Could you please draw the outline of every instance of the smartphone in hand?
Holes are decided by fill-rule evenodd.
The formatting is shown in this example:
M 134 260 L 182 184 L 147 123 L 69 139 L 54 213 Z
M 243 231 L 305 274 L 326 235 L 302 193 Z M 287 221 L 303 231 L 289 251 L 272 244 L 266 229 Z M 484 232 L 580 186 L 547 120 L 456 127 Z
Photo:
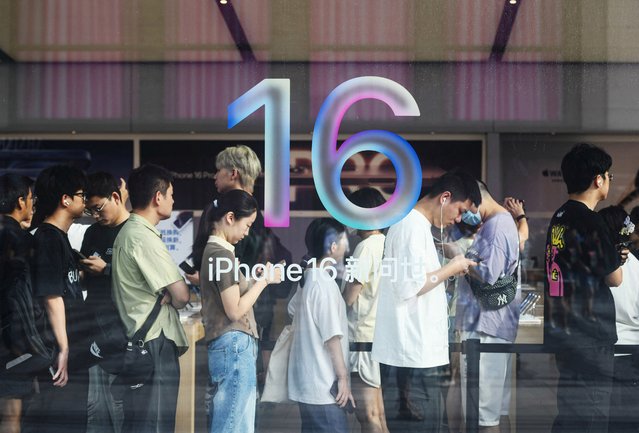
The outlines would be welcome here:
M 77 261 L 79 262 L 82 260 L 86 260 L 87 258 L 83 253 L 77 250 L 73 249 L 73 253 Z
M 195 274 L 197 271 L 194 267 L 192 260 L 189 257 L 178 265 L 186 274 L 191 275 Z
M 335 399 L 338 393 L 338 382 L 336 379 L 333 384 L 330 390 L 331 395 L 332 395 Z M 354 412 L 354 408 L 350 400 L 348 400 L 346 405 L 343 409 L 347 411 L 348 413 L 352 413 Z

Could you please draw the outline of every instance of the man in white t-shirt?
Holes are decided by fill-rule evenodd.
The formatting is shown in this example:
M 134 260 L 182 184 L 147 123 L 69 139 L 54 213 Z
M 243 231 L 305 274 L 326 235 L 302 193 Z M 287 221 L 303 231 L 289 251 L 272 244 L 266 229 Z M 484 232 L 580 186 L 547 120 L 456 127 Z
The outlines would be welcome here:
M 468 272 L 468 268 L 477 264 L 461 256 L 454 257 L 446 266 L 441 266 L 431 231 L 432 225 L 441 229 L 461 220 L 461 215 L 468 210 L 475 212 L 482 201 L 476 180 L 468 174 L 456 171 L 447 173 L 437 179 L 429 191 L 402 220 L 390 227 L 385 241 L 384 260 L 380 285 L 377 318 L 373 343 L 372 358 L 381 364 L 382 376 L 382 388 L 385 392 L 390 389 L 387 384 L 393 371 L 405 379 L 406 387 L 400 391 L 407 399 L 407 403 L 412 409 L 413 420 L 420 422 L 419 431 L 428 432 L 440 432 L 442 419 L 441 396 L 442 366 L 449 364 L 447 301 L 445 291 L 445 280 L 454 275 Z

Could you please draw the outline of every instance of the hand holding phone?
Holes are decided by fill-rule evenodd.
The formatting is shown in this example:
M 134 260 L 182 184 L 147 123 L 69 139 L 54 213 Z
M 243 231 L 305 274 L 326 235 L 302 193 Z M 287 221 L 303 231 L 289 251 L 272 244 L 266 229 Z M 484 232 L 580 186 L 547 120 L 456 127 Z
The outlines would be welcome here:
M 353 413 L 355 408 L 351 400 L 352 396 L 348 395 L 350 396 L 347 398 L 346 405 L 342 408 L 345 410 L 349 413 Z M 335 380 L 330 390 L 331 395 L 337 400 L 338 390 L 338 380 Z
M 179 266 L 186 274 L 191 275 L 195 274 L 198 271 L 194 268 L 192 260 L 188 258 L 187 259 L 180 263 Z
M 618 245 L 617 249 L 619 253 L 620 259 L 620 265 L 622 265 L 623 266 L 626 262 L 630 253 L 630 251 L 628 247 L 623 245 Z
M 86 260 L 87 258 L 83 253 L 75 249 L 73 249 L 73 252 L 76 257 L 76 258 L 78 261 L 82 260 Z

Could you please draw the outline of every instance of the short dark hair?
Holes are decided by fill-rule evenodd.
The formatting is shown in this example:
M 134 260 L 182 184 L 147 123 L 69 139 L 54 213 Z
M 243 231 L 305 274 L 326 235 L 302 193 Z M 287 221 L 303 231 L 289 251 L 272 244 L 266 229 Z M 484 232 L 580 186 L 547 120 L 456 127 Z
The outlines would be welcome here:
M 89 175 L 88 179 L 87 198 L 96 197 L 101 197 L 110 198 L 115 191 L 121 199 L 118 183 L 114 176 L 106 172 L 97 172 Z
M 14 174 L 5 174 L 0 177 L 0 214 L 9 214 L 18 208 L 18 203 L 20 198 L 27 199 L 29 192 L 33 186 L 33 180 L 26 176 Z
M 133 209 L 144 209 L 149 205 L 155 194 L 158 190 L 162 195 L 166 195 L 168 189 L 173 181 L 173 177 L 169 171 L 162 167 L 154 164 L 145 164 L 135 169 L 130 173 L 128 181 L 129 199 Z
M 593 145 L 586 143 L 581 143 L 573 147 L 562 159 L 561 168 L 563 179 L 567 187 L 568 194 L 581 193 L 587 190 L 596 176 L 605 174 L 610 168 L 612 164 L 612 159 L 609 154 L 602 149 Z
M 326 253 L 327 249 L 326 242 L 330 236 L 338 236 L 346 231 L 345 226 L 333 218 L 319 218 L 312 221 L 307 228 L 305 236 L 305 244 L 307 248 L 308 255 L 314 258 L 319 259 Z
M 630 236 L 621 234 L 621 230 L 624 226 L 625 219 L 628 217 L 628 213 L 621 206 L 613 205 L 600 210 L 598 213 L 603 219 L 606 224 L 607 228 L 614 243 L 619 243 L 627 241 Z
M 378 189 L 370 187 L 365 187 L 357 190 L 350 194 L 348 198 L 352 203 L 360 207 L 365 208 L 375 208 L 383 205 L 386 201 L 382 194 Z M 387 228 L 389 227 L 378 227 L 379 230 L 386 234 Z
M 374 208 L 383 205 L 386 201 L 381 193 L 378 189 L 370 187 L 365 187 L 357 190 L 350 194 L 348 198 L 352 203 L 360 207 L 365 208 Z
M 86 192 L 87 184 L 87 176 L 83 171 L 76 167 L 68 165 L 54 165 L 43 170 L 36 179 L 34 192 L 38 199 L 37 205 L 32 225 L 37 226 L 47 217 L 53 214 L 57 208 L 62 197 L 65 194 L 71 196 L 80 189 Z
M 476 178 L 468 173 L 460 170 L 452 170 L 437 178 L 427 194 L 427 197 L 433 198 L 447 191 L 451 192 L 451 201 L 453 202 L 470 200 L 475 206 L 479 206 L 482 200 L 478 184 Z

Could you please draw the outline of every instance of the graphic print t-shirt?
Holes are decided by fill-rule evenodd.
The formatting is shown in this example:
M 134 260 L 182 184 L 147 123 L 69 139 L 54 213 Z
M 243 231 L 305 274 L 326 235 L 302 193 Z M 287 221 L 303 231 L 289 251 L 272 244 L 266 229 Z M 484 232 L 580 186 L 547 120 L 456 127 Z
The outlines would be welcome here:
M 109 227 L 96 223 L 90 226 L 85 233 L 81 249 L 81 251 L 86 257 L 93 256 L 98 256 L 108 264 L 112 264 L 113 249 L 113 245 L 118 234 L 125 223 L 125 222 L 117 226 Z M 87 290 L 86 305 L 94 311 L 99 311 L 107 309 L 115 311 L 115 307 L 112 300 L 111 287 L 111 274 L 94 275 L 85 271 L 84 285 Z
M 87 331 L 87 320 L 85 316 L 84 305 L 80 283 L 80 269 L 74 255 L 66 233 L 51 224 L 43 223 L 37 230 L 34 236 L 34 256 L 32 266 L 32 280 L 34 291 L 34 295 L 42 301 L 48 296 L 60 296 L 64 299 L 67 334 L 70 345 L 79 340 L 82 334 Z M 47 343 L 55 344 L 55 340 L 51 332 L 46 332 Z
M 617 339 L 615 324 L 615 306 L 611 291 L 605 282 L 605 277 L 620 267 L 620 258 L 611 239 L 604 221 L 599 215 L 580 202 L 570 200 L 555 212 L 548 230 L 545 255 L 545 343 L 557 349 L 566 350 L 588 347 L 613 345 Z

